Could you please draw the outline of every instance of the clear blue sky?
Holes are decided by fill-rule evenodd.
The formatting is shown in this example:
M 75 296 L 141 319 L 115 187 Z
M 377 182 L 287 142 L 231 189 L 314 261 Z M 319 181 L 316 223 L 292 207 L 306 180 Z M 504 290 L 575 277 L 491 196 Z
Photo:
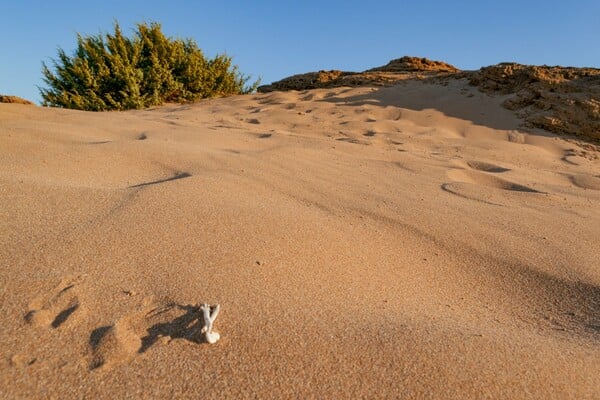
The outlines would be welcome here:
M 519 63 L 600 67 L 600 0 L 561 0 L 371 1 L 283 1 L 239 0 L 223 1 L 179 0 L 157 1 L 146 0 L 60 1 L 2 1 L 0 9 L 0 93 L 17 95 L 36 101 L 40 100 L 37 86 L 41 86 L 41 62 L 56 56 L 58 46 L 70 53 L 75 47 L 77 32 L 86 35 L 112 31 L 113 20 L 118 20 L 125 32 L 130 35 L 135 22 L 160 22 L 166 35 L 194 39 L 209 57 L 224 52 L 231 55 L 244 73 L 262 77 L 263 84 L 294 74 L 324 69 L 362 70 L 387 63 L 390 59 L 411 55 L 446 61 L 462 69 L 473 69 L 505 61 L 515 61 Z

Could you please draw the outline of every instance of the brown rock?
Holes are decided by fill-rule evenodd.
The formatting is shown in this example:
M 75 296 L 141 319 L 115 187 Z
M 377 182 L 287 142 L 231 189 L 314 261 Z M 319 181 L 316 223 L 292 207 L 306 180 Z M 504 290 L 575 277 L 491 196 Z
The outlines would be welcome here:
M 301 90 L 347 86 L 360 86 L 369 85 L 382 86 L 392 85 L 407 79 L 421 79 L 428 77 L 458 72 L 459 70 L 453 66 L 443 62 L 414 57 L 405 56 L 391 61 L 385 66 L 375 68 L 362 72 L 352 72 L 336 70 L 312 72 L 292 76 L 270 84 L 259 87 L 257 91 L 262 92 L 297 90 Z
M 387 65 L 360 72 L 350 72 L 337 70 L 313 72 L 291 76 L 282 80 L 258 88 L 259 92 L 314 89 L 347 86 L 390 86 L 409 79 L 429 80 L 443 83 L 448 79 L 467 79 L 470 84 L 489 94 L 513 95 L 502 103 L 505 108 L 515 111 L 524 121 L 524 125 L 533 128 L 539 128 L 559 134 L 576 135 L 585 139 L 595 141 L 600 140 L 600 69 L 551 66 L 533 66 L 514 63 L 503 63 L 482 68 L 477 71 L 462 72 L 455 67 L 444 62 L 406 56 L 390 61 Z
M 283 91 L 294 90 L 303 90 L 335 86 L 335 82 L 342 76 L 356 74 L 352 72 L 346 72 L 335 70 L 326 71 L 322 70 L 317 72 L 312 72 L 290 76 L 279 81 L 273 83 L 269 85 L 265 85 L 258 88 L 258 92 L 267 92 L 279 90 Z
M 11 103 L 18 104 L 33 105 L 34 103 L 28 100 L 15 96 L 4 95 L 0 95 L 0 103 Z
M 513 63 L 503 63 L 493 66 L 486 67 L 466 75 L 472 85 L 477 86 L 482 92 L 514 95 L 503 103 L 504 107 L 516 111 L 524 119 L 527 126 L 544 129 L 555 133 L 574 135 L 594 140 L 600 140 L 600 69 L 551 66 L 532 66 Z
M 387 65 L 371 69 L 365 72 L 378 72 L 376 71 L 385 72 L 459 72 L 459 69 L 447 63 L 439 61 L 430 60 L 426 58 L 421 58 L 415 57 L 405 56 L 398 59 L 391 60 Z

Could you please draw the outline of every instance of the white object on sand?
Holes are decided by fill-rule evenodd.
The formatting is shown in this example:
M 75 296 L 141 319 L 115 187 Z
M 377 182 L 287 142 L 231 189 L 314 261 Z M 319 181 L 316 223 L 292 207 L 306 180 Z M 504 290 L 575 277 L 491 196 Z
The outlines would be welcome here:
M 213 344 L 217 342 L 220 338 L 220 334 L 212 331 L 214 321 L 218 315 L 220 308 L 219 304 L 215 305 L 211 313 L 211 306 L 207 304 L 202 304 L 199 308 L 203 311 L 204 319 L 204 326 L 201 331 L 205 336 L 207 343 Z

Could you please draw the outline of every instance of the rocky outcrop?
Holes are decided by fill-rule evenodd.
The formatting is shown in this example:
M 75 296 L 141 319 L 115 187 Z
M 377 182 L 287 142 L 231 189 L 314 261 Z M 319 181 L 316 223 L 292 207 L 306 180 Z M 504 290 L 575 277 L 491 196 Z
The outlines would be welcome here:
M 2 95 L 0 93 L 0 103 L 11 103 L 20 104 L 33 105 L 34 103 L 30 101 L 16 96 Z
M 531 66 L 512 63 L 505 63 L 482 68 L 478 71 L 466 74 L 470 83 L 486 93 L 514 94 L 502 104 L 507 108 L 515 111 L 524 119 L 526 126 L 540 128 L 559 134 L 567 134 L 600 140 L 600 69 L 551 66 Z
M 305 73 L 291 76 L 271 84 L 258 87 L 258 92 L 284 91 L 291 90 L 301 90 L 339 86 L 335 83 L 340 82 L 340 78 L 344 76 L 355 75 L 357 73 L 345 72 L 337 70 L 326 71 L 322 71 Z
M 460 70 L 452 65 L 441 61 L 436 61 L 423 58 L 405 56 L 398 59 L 391 60 L 389 63 L 384 66 L 374 68 L 366 71 L 367 72 L 459 72 Z
M 300 90 L 346 86 L 364 86 L 368 85 L 381 86 L 389 86 L 407 79 L 422 79 L 433 76 L 444 75 L 460 71 L 455 67 L 443 62 L 414 57 L 402 57 L 402 58 L 390 61 L 387 65 L 360 72 L 352 72 L 336 70 L 312 72 L 292 76 L 270 84 L 259 87 L 257 91 L 262 92 L 293 90 Z
M 494 66 L 484 67 L 477 71 L 461 71 L 457 68 L 444 62 L 407 56 L 391 61 L 384 66 L 373 68 L 363 72 L 352 72 L 335 70 L 314 72 L 292 76 L 258 88 L 259 92 L 328 88 L 344 86 L 390 86 L 409 79 L 433 81 L 452 79 L 467 79 L 470 84 L 491 95 L 509 95 L 508 99 L 504 101 L 503 106 L 516 112 L 524 121 L 526 127 L 539 128 L 559 134 L 575 135 L 589 140 L 600 141 L 600 69 L 551 66 L 532 66 L 513 63 L 502 63 Z

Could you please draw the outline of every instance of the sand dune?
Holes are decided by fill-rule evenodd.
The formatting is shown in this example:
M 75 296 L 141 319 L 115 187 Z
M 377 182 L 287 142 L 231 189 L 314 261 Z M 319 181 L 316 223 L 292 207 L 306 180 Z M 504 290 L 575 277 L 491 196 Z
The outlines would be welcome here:
M 0 251 L 1 269 L 0 397 L 5 398 L 507 398 L 594 399 L 600 392 L 600 162 L 594 148 L 538 130 L 521 131 L 522 121 L 501 105 L 505 98 L 481 93 L 461 79 L 444 84 L 409 81 L 390 87 L 348 87 L 256 94 L 121 113 L 89 113 L 0 103 Z M 200 303 L 222 304 L 216 326 L 222 339 L 212 346 L 202 341 Z
M 502 107 L 514 111 L 523 119 L 521 125 L 528 128 L 538 128 L 559 134 L 576 136 L 597 143 L 600 137 L 600 68 L 577 68 L 573 67 L 524 65 L 515 63 L 505 63 L 484 67 L 475 71 L 461 71 L 457 68 L 444 62 L 415 57 L 405 56 L 398 59 L 391 60 L 388 64 L 361 72 L 355 72 L 335 70 L 312 72 L 291 76 L 258 88 L 258 92 L 268 92 L 276 90 L 299 90 L 321 88 L 334 88 L 344 86 L 392 86 L 409 81 L 428 81 L 442 85 L 455 84 L 457 80 L 467 80 L 472 87 L 495 96 L 503 96 Z M 411 97 L 409 101 L 423 102 L 426 106 L 431 107 L 430 97 L 419 94 L 415 99 Z M 451 102 L 443 101 L 445 106 L 462 113 L 470 111 Z M 469 88 L 463 86 L 459 89 L 464 94 L 469 92 Z M 477 123 L 480 118 L 476 116 L 472 121 Z M 435 95 L 444 95 L 434 89 Z M 405 101 L 410 97 L 404 96 Z

